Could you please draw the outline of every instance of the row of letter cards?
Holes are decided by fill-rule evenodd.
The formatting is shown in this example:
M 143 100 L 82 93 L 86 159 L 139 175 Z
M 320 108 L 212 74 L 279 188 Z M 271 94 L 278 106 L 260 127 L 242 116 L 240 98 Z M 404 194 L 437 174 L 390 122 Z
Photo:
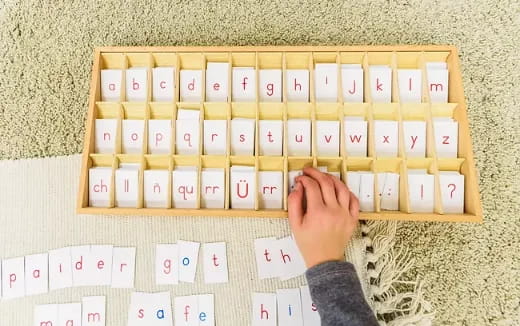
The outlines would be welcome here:
M 9 299 L 47 293 L 51 290 L 56 290 L 65 288 L 87 286 L 110 286 L 114 288 L 134 288 L 135 262 L 135 248 L 114 247 L 110 245 L 85 245 L 83 246 L 68 247 L 52 250 L 47 253 L 36 254 L 2 260 L 1 269 L 2 280 L 0 290 L 3 299 Z
M 359 53 L 252 53 L 215 53 L 211 54 L 189 53 L 154 53 L 102 54 L 101 85 L 101 100 L 108 102 L 192 102 L 310 102 L 383 102 L 419 103 L 423 102 L 446 103 L 448 99 L 449 68 L 442 53 L 397 52 Z
M 175 321 L 175 325 L 215 326 L 214 298 L 213 294 L 174 297 L 174 308 L 173 312 L 170 292 L 147 293 L 141 292 L 133 292 L 130 301 L 127 326 L 173 326 Z M 106 326 L 106 307 L 105 296 L 96 297 L 83 297 L 81 303 L 55 304 L 36 305 L 34 309 L 34 326 L 76 326 L 87 325 Z
M 252 326 L 284 326 L 288 325 L 295 326 L 321 326 L 320 316 L 317 308 L 312 300 L 308 286 L 301 286 L 300 288 L 286 289 L 280 289 L 273 293 L 253 293 L 252 298 Z
M 431 157 L 435 156 L 455 159 L 458 155 L 458 121 L 453 118 L 457 108 L 454 104 L 436 105 L 430 110 L 428 105 L 408 105 L 401 107 L 391 104 L 375 105 L 362 105 L 346 105 L 342 113 L 337 106 L 325 107 L 314 115 L 318 120 L 312 121 L 304 109 L 299 113 L 301 118 L 290 118 L 283 120 L 283 110 L 267 117 L 272 119 L 256 120 L 254 111 L 228 120 L 226 114 L 221 115 L 219 119 L 201 119 L 203 109 L 178 109 L 176 119 L 144 119 L 144 117 L 119 119 L 120 117 L 96 119 L 95 126 L 95 153 L 110 154 L 114 153 L 159 155 L 164 154 L 189 155 L 297 156 L 348 157 Z M 145 112 L 145 105 L 124 107 L 123 116 L 134 117 L 130 111 Z M 118 110 L 112 106 L 103 108 L 117 114 Z
M 280 158 L 261 157 L 257 159 L 237 157 L 228 161 L 225 157 L 203 156 L 200 161 L 198 157 L 162 157 L 162 161 L 158 162 L 156 157 L 145 158 L 145 163 L 120 163 L 116 169 L 101 166 L 89 168 L 89 204 L 93 207 L 199 208 L 236 209 L 286 209 L 286 199 L 293 187 L 295 178 L 303 173 L 302 169 L 306 166 L 314 166 L 345 181 L 351 190 L 360 199 L 361 211 L 368 212 L 378 212 L 382 210 L 413 212 L 463 213 L 464 201 L 464 176 L 459 171 L 465 163 L 464 159 L 440 159 L 436 161 L 430 158 L 420 158 L 404 160 L 399 158 L 374 160 L 369 158 L 347 159 Z M 414 170 L 425 170 L 423 177 L 416 176 Z M 172 161 L 185 164 L 172 168 Z M 415 207 L 424 203 L 425 208 Z M 401 179 L 403 174 L 412 175 Z M 121 160 L 129 158 L 125 157 L 115 158 Z M 240 165 L 234 165 L 235 158 Z M 455 205 L 457 209 L 450 208 Z
M 103 296 L 92 296 L 90 297 L 83 297 L 81 302 L 61 304 L 50 304 L 36 305 L 34 308 L 33 321 L 34 319 L 34 326 L 53 326 L 57 325 L 62 326 L 78 326 L 85 325 L 106 326 L 106 298 Z

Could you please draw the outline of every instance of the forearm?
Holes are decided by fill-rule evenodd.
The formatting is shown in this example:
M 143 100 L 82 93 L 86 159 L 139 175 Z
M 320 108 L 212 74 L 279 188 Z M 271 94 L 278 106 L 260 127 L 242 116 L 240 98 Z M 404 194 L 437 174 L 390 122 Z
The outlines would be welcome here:
M 345 262 L 334 261 L 320 264 L 307 270 L 306 275 L 312 298 L 318 309 L 323 326 L 349 325 L 350 326 L 364 326 L 379 325 L 373 312 L 364 297 L 360 282 L 358 278 L 354 267 L 351 263 Z

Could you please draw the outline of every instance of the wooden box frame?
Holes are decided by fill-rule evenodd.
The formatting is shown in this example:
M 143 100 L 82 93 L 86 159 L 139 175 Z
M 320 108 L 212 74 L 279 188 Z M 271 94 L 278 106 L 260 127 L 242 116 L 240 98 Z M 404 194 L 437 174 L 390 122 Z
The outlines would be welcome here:
M 226 188 L 226 209 L 142 208 L 143 196 L 140 190 L 139 206 L 135 208 L 114 207 L 114 181 L 111 188 L 111 208 L 88 207 L 88 171 L 93 165 L 108 166 L 114 170 L 119 162 L 137 162 L 147 166 L 161 165 L 171 171 L 173 164 L 182 164 L 186 158 L 174 154 L 156 159 L 144 149 L 142 155 L 116 154 L 94 154 L 94 121 L 100 114 L 98 110 L 111 113 L 120 120 L 123 110 L 111 107 L 109 102 L 100 102 L 100 70 L 107 68 L 125 69 L 130 65 L 142 65 L 148 67 L 173 64 L 176 68 L 175 103 L 170 104 L 174 111 L 179 103 L 179 69 L 204 69 L 207 61 L 229 62 L 231 66 L 249 65 L 252 57 L 258 81 L 258 69 L 278 67 L 283 70 L 309 66 L 310 74 L 310 101 L 307 105 L 313 121 L 320 114 L 327 115 L 331 105 L 336 106 L 340 121 L 345 113 L 367 115 L 369 120 L 373 120 L 374 111 L 367 85 L 367 69 L 369 64 L 389 64 L 393 71 L 393 98 L 397 92 L 396 69 L 414 67 L 422 70 L 425 77 L 425 61 L 446 61 L 449 69 L 449 99 L 447 104 L 433 104 L 428 101 L 429 97 L 427 90 L 423 86 L 423 103 L 419 105 L 425 108 L 425 119 L 430 124 L 428 133 L 432 133 L 431 116 L 451 116 L 459 122 L 458 159 L 438 159 L 434 151 L 424 159 L 408 159 L 404 156 L 396 159 L 371 158 L 363 159 L 346 157 L 342 140 L 340 158 L 317 158 L 314 141 L 312 157 L 306 158 L 289 157 L 284 149 L 284 156 L 273 161 L 257 155 L 248 159 L 228 155 L 219 159 L 203 156 L 187 159 L 196 161 L 195 165 L 211 167 L 225 166 L 227 180 L 229 176 L 229 166 L 233 163 L 248 163 L 255 166 L 256 170 L 284 169 L 284 208 L 287 209 L 287 172 L 288 168 L 311 163 L 316 167 L 319 162 L 341 170 L 344 181 L 349 168 L 366 169 L 374 172 L 393 171 L 401 173 L 400 211 L 380 211 L 378 196 L 375 191 L 376 212 L 362 212 L 359 218 L 367 220 L 396 220 L 474 222 L 482 222 L 482 211 L 465 102 L 457 49 L 451 46 L 425 45 L 421 46 L 282 46 L 206 47 L 104 47 L 95 49 L 80 180 L 77 205 L 77 212 L 81 214 L 185 216 L 270 217 L 287 217 L 287 210 L 260 210 L 257 197 L 254 210 L 229 209 L 229 194 Z M 338 92 L 338 103 L 328 104 L 316 103 L 313 90 L 313 70 L 315 62 L 330 62 L 343 63 L 360 63 L 365 71 L 365 103 L 354 104 L 343 103 L 342 92 Z M 406 170 L 410 167 L 428 168 L 435 177 L 435 213 L 409 213 Z M 442 214 L 438 176 L 439 170 L 457 170 L 465 176 L 465 214 Z M 287 102 L 285 83 L 283 79 L 284 90 L 282 103 L 265 104 L 258 101 L 249 103 L 231 103 L 231 84 L 227 103 L 199 103 L 201 110 L 211 112 L 221 109 L 227 111 L 222 114 L 230 118 L 234 111 L 240 112 L 242 104 L 256 107 L 256 119 L 263 115 L 262 106 L 267 105 L 280 105 L 284 121 L 293 111 L 294 102 Z M 393 103 L 380 105 L 393 105 L 398 109 L 397 120 L 403 121 L 402 109 L 409 104 Z M 133 102 L 114 104 L 120 107 L 127 105 L 129 110 L 138 105 Z M 150 101 L 144 103 L 146 116 L 150 114 Z M 338 87 L 341 87 L 341 75 L 338 70 Z M 373 153 L 373 142 L 370 142 L 368 152 Z M 204 86 L 202 99 L 206 98 Z M 203 86 L 206 77 L 203 73 Z

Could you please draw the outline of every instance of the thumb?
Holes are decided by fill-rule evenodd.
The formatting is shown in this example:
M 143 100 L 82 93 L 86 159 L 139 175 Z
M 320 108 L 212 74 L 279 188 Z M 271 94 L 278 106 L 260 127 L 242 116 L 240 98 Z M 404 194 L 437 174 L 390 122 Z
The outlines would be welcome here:
M 300 182 L 297 182 L 293 191 L 289 194 L 288 199 L 288 213 L 289 223 L 293 231 L 301 226 L 303 219 L 303 188 Z

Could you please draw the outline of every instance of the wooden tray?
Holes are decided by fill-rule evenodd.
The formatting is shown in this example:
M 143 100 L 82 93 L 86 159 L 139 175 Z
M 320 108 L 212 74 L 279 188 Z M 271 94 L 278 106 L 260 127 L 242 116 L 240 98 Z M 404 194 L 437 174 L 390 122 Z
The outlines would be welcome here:
M 423 46 L 300 46 L 194 47 L 104 47 L 95 50 L 77 207 L 77 212 L 83 214 L 150 215 L 182 216 L 189 215 L 245 217 L 286 217 L 288 170 L 300 168 L 305 165 L 321 166 L 326 165 L 340 172 L 344 181 L 348 170 L 366 170 L 376 172 L 400 172 L 400 186 L 399 211 L 381 211 L 377 193 L 375 193 L 375 212 L 361 212 L 361 219 L 472 222 L 482 222 L 482 211 L 457 51 L 456 47 L 427 45 Z M 258 156 L 258 139 L 255 146 L 255 156 L 230 156 L 229 141 L 226 156 L 221 157 L 202 155 L 195 156 L 171 155 L 148 155 L 146 138 L 140 155 L 122 154 L 121 149 L 121 136 L 117 139 L 116 152 L 112 154 L 98 154 L 94 152 L 95 118 L 109 117 L 119 119 L 118 132 L 120 133 L 121 120 L 130 114 L 146 120 L 160 111 L 175 121 L 176 110 L 181 106 L 201 109 L 201 119 L 221 117 L 227 120 L 244 115 L 256 118 L 271 118 L 272 112 L 284 121 L 288 118 L 300 117 L 302 109 L 314 121 L 318 117 L 335 112 L 343 127 L 343 114 L 355 112 L 368 118 L 369 128 L 368 158 L 354 158 L 346 156 L 342 138 L 340 157 L 334 158 L 316 157 L 315 142 L 313 138 L 312 157 L 288 157 L 284 143 L 284 156 L 274 157 Z M 258 195 L 255 204 L 256 210 L 230 209 L 229 190 L 226 189 L 225 209 L 143 208 L 143 169 L 165 168 L 171 171 L 175 165 L 194 165 L 200 167 L 224 167 L 228 186 L 230 166 L 234 164 L 252 165 L 257 170 L 278 170 L 284 172 L 284 210 L 263 210 L 258 208 Z M 207 62 L 230 62 L 230 67 L 255 65 L 258 79 L 258 69 L 282 69 L 284 78 L 286 69 L 308 69 L 310 73 L 310 103 L 287 102 L 284 79 L 283 98 L 281 103 L 261 103 L 257 101 L 248 103 L 231 101 L 231 78 L 228 95 L 228 102 L 179 103 L 179 69 L 199 69 L 205 71 Z M 403 121 L 402 110 L 404 106 L 415 106 L 425 113 L 424 118 L 427 122 L 428 137 L 432 137 L 431 116 L 449 116 L 459 122 L 458 159 L 438 159 L 433 145 L 427 143 L 427 157 L 420 159 L 407 159 L 400 148 L 398 158 L 376 158 L 374 154 L 373 130 L 371 126 L 375 117 L 386 109 L 394 110 L 394 120 Z M 159 66 L 175 66 L 175 103 L 151 103 L 151 87 L 148 91 L 148 101 L 144 103 L 128 102 L 101 102 L 100 73 L 102 69 L 124 69 L 135 66 L 148 67 L 148 85 L 151 85 L 151 68 Z M 114 207 L 114 186 L 110 190 L 110 203 L 108 208 L 89 207 L 89 168 L 97 166 L 112 167 L 112 185 L 114 185 L 114 171 L 122 162 L 141 163 L 140 188 L 137 208 Z M 338 103 L 316 103 L 313 88 L 313 71 L 315 63 L 338 63 L 360 63 L 365 71 L 365 103 L 344 103 L 341 90 Z M 422 69 L 425 77 L 425 61 L 443 61 L 447 63 L 449 72 L 449 103 L 432 105 L 423 80 L 423 104 L 401 104 L 398 99 L 396 68 L 411 68 Z M 407 168 L 425 168 L 435 176 L 435 213 L 411 213 L 408 195 Z M 439 170 L 458 171 L 465 176 L 464 214 L 444 214 L 440 200 L 439 179 Z M 389 104 L 373 104 L 368 89 L 368 65 L 389 64 L 393 71 L 392 99 L 397 102 Z M 172 147 L 175 140 L 175 125 L 173 124 Z M 338 75 L 338 87 L 341 88 L 341 74 Z M 400 130 L 400 145 L 404 138 Z M 171 208 L 171 188 L 168 197 Z M 121 99 L 125 98 L 123 85 Z M 201 84 L 205 85 L 204 72 Z M 203 87 L 202 99 L 206 95 Z

